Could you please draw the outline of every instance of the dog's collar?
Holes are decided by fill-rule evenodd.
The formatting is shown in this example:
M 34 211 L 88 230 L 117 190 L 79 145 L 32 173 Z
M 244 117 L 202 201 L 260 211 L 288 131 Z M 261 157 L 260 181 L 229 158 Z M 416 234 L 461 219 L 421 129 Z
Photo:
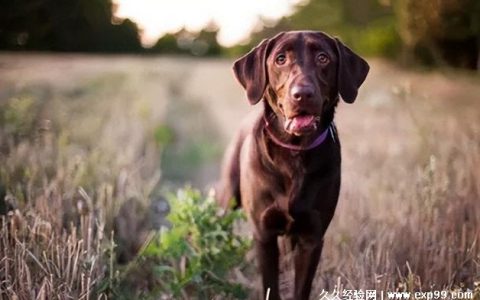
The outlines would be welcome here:
M 336 132 L 335 125 L 333 121 L 330 124 L 312 143 L 306 146 L 302 146 L 285 143 L 279 140 L 269 128 L 270 123 L 265 116 L 263 117 L 265 125 L 264 127 L 268 135 L 273 142 L 279 146 L 294 151 L 305 151 L 313 149 L 321 145 L 325 141 L 328 136 L 329 131 L 331 135 L 333 140 L 335 142 L 335 137 L 334 132 Z

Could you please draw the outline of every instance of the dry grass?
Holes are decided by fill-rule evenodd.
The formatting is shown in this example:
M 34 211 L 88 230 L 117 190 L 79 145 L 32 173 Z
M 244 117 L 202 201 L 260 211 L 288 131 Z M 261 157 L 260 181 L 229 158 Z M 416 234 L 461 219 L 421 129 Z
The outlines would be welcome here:
M 3 77 L 0 105 L 0 192 L 2 199 L 0 209 L 9 211 L 1 225 L 2 246 L 0 250 L 0 299 L 91 299 L 102 296 L 101 286 L 106 291 L 114 280 L 115 270 L 111 261 L 115 241 L 115 253 L 123 260 L 129 260 L 141 245 L 150 225 L 146 222 L 151 200 L 156 198 L 152 193 L 159 179 L 158 163 L 160 158 L 160 145 L 155 141 L 153 131 L 162 124 L 157 120 L 162 108 L 154 105 L 148 97 L 131 101 L 130 97 L 137 97 L 135 82 L 138 78 L 128 78 L 120 72 L 116 73 L 110 69 L 87 76 L 73 76 L 69 74 L 48 79 L 48 72 L 38 67 L 26 72 L 24 78 L 43 70 L 46 78 L 30 80 Z M 74 83 L 57 82 L 54 78 L 65 80 L 69 75 Z M 122 86 L 123 97 L 118 97 L 117 86 Z M 16 68 L 6 68 L 5 74 Z M 114 242 L 110 237 L 115 230 Z M 49 71 L 56 72 L 54 67 Z
M 0 299 L 74 299 L 119 298 L 112 294 L 111 287 L 123 269 L 113 259 L 113 251 L 124 261 L 132 259 L 152 225 L 150 214 L 160 219 L 164 210 L 156 208 L 160 200 L 158 183 L 176 185 L 188 181 L 201 187 L 215 180 L 222 147 L 233 133 L 240 119 L 250 109 L 230 72 L 229 62 L 186 60 L 171 58 L 52 56 L 33 55 L 21 56 L 2 54 L 0 60 L 0 196 L 5 196 L 9 212 L 0 224 Z M 400 70 L 381 61 L 373 61 L 371 74 L 355 105 L 340 105 L 337 118 L 343 149 L 343 185 L 338 210 L 326 237 L 323 257 L 316 281 L 314 295 L 325 289 L 332 290 L 338 284 L 347 289 L 408 290 L 474 289 L 480 278 L 480 129 L 479 77 L 455 73 L 417 73 Z M 137 278 L 136 288 L 148 290 L 148 279 Z M 172 139 L 159 134 L 172 131 Z M 160 174 L 160 156 L 163 160 Z
M 480 125 L 476 120 L 480 119 L 478 91 L 473 79 L 459 74 L 460 79 L 450 79 L 440 74 L 422 75 L 398 72 L 395 77 L 378 75 L 393 72 L 387 66 L 379 65 L 374 70 L 370 82 L 359 101 L 367 101 L 366 105 L 343 107 L 338 122 L 344 143 L 344 180 L 339 208 L 326 240 L 322 269 L 317 288 L 328 287 L 333 288 L 339 278 L 344 287 L 351 289 L 403 290 L 407 291 L 452 289 L 460 287 L 473 289 L 480 279 Z M 389 86 L 391 90 L 378 100 L 373 97 L 378 92 L 372 84 L 384 87 Z
M 9 215 L 7 220 L 3 219 L 2 227 L 0 232 L 2 236 L 0 255 L 2 259 L 0 266 L 0 271 L 2 275 L 2 299 L 53 299 L 56 295 L 60 299 L 93 299 L 92 294 L 97 294 L 98 300 L 107 297 L 102 293 L 95 293 L 96 288 L 105 275 L 105 263 L 102 256 L 103 237 L 101 233 L 103 229 L 92 224 L 93 220 L 90 216 L 84 217 L 78 230 L 74 227 L 61 233 L 55 232 L 51 224 L 35 216 L 25 217 L 17 210 Z M 98 234 L 94 234 L 93 229 L 98 230 Z

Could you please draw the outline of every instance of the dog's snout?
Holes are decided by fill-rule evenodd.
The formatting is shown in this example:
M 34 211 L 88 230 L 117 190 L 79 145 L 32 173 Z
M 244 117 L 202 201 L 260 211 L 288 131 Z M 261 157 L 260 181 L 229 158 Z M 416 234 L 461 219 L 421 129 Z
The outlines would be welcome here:
M 315 92 L 314 87 L 311 85 L 303 85 L 297 84 L 292 87 L 291 92 L 291 96 L 293 99 L 298 101 L 303 100 L 307 100 L 313 97 Z

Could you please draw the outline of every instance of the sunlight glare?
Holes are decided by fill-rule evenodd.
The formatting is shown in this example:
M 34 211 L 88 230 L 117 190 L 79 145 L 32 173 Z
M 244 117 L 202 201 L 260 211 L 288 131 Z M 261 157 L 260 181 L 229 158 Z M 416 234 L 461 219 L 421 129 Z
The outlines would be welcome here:
M 219 28 L 218 41 L 225 46 L 231 46 L 247 39 L 252 30 L 257 26 L 260 17 L 270 20 L 276 20 L 290 13 L 299 0 L 245 0 L 241 1 L 221 0 L 146 0 L 113 0 L 117 5 L 116 16 L 122 18 L 131 18 L 142 30 L 142 42 L 146 45 L 152 45 L 160 37 L 166 33 L 173 33 L 184 27 L 190 31 L 198 31 L 213 21 Z

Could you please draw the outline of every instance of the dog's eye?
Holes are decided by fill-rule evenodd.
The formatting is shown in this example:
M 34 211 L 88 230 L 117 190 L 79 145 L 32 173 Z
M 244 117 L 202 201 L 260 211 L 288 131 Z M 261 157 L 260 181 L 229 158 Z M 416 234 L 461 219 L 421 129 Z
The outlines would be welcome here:
M 286 56 L 284 54 L 280 54 L 276 57 L 275 61 L 277 65 L 281 65 L 285 64 L 286 60 Z
M 321 53 L 317 55 L 317 61 L 321 63 L 322 64 L 327 64 L 330 60 L 328 56 L 324 53 Z

